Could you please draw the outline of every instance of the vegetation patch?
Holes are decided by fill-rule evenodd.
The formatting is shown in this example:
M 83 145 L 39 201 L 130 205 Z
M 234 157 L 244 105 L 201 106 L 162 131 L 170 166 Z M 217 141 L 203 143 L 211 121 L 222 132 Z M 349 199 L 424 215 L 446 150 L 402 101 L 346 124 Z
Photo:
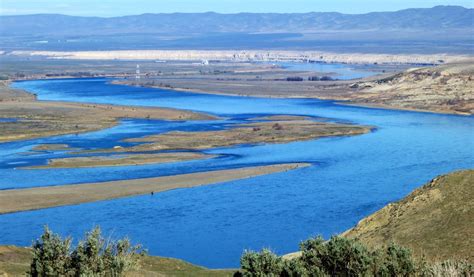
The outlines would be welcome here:
M 288 260 L 278 256 L 268 249 L 264 249 L 260 252 L 246 251 L 241 258 L 241 268 L 234 276 L 334 276 L 471 276 L 474 272 L 474 265 L 464 261 L 452 261 L 430 264 L 423 260 L 418 261 L 413 258 L 411 250 L 395 244 L 373 250 L 357 240 L 334 236 L 328 242 L 320 237 L 307 240 L 300 244 L 301 255 Z
M 465 259 L 474 262 L 474 253 L 472 249 L 474 242 L 474 201 L 474 170 L 465 170 L 437 177 L 427 184 L 416 190 L 402 200 L 390 204 L 359 222 L 355 227 L 343 234 L 345 237 L 356 238 L 369 245 L 374 247 L 388 241 L 392 241 L 404 246 L 412 248 L 417 257 L 425 257 L 432 261 L 442 261 L 446 259 Z

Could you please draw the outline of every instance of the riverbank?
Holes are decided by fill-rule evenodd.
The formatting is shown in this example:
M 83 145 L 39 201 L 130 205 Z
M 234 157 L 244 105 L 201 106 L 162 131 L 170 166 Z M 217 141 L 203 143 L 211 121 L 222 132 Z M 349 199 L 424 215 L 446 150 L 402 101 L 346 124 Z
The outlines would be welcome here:
M 92 104 L 65 102 L 47 101 L 37 101 L 35 96 L 26 92 L 8 87 L 10 82 L 0 82 L 0 118 L 12 119 L 6 122 L 0 122 L 0 142 L 4 142 L 68 134 L 75 134 L 99 130 L 117 125 L 120 119 L 125 118 L 155 119 L 168 120 L 200 120 L 213 119 L 214 117 L 207 115 L 189 111 L 180 110 L 165 108 L 153 108 L 98 104 Z
M 116 80 L 111 83 L 122 85 L 136 85 L 185 92 L 253 97 L 282 98 L 314 98 L 328 100 L 345 101 L 352 105 L 359 106 L 453 114 L 466 115 L 474 114 L 474 96 L 471 92 L 474 88 L 474 66 L 471 61 L 445 64 L 434 67 L 404 69 L 397 72 L 386 73 L 361 79 L 351 80 L 310 81 L 311 76 L 324 77 L 321 73 L 313 73 L 305 71 L 282 71 L 269 70 L 265 72 L 240 74 L 195 75 L 177 76 L 169 75 L 149 78 L 138 82 L 134 80 Z M 300 81 L 287 81 L 296 78 Z
M 356 226 L 341 235 L 348 237 L 356 238 L 370 246 L 376 246 L 391 241 L 412 249 L 417 257 L 425 256 L 428 260 L 439 261 L 450 259 L 464 259 L 474 263 L 474 255 L 472 251 L 474 227 L 474 204 L 472 200 L 474 196 L 474 170 L 464 170 L 436 177 L 432 181 L 417 189 L 401 200 L 390 204 L 360 221 Z
M 474 259 L 472 248 L 474 241 L 471 235 L 474 231 L 474 205 L 472 201 L 474 194 L 474 170 L 463 170 L 439 176 L 414 191 L 399 201 L 390 203 L 381 209 L 359 221 L 356 226 L 342 233 L 341 236 L 358 239 L 365 244 L 373 248 L 377 248 L 390 242 L 394 242 L 398 244 L 412 249 L 415 257 L 426 259 L 433 262 L 441 262 L 447 260 L 465 260 L 472 263 Z M 295 252 L 284 255 L 285 260 L 300 257 L 301 252 Z
M 309 164 L 301 163 L 294 163 L 290 164 L 283 164 L 242 168 L 238 169 L 223 170 L 186 174 L 161 177 L 93 183 L 74 185 L 68 185 L 11 190 L 0 190 L 0 214 L 41 209 L 66 205 L 71 205 L 90 202 L 161 192 L 174 189 L 187 188 L 248 178 L 291 170 L 309 166 Z
M 29 74 L 3 73 L 13 80 L 22 80 L 79 77 L 108 77 L 123 78 L 111 82 L 117 84 L 150 87 L 186 92 L 252 97 L 283 98 L 314 98 L 327 100 L 346 101 L 359 106 L 465 115 L 474 114 L 474 101 L 471 91 L 474 86 L 474 69 L 472 65 L 473 57 L 469 55 L 454 56 L 450 55 L 413 55 L 347 54 L 325 53 L 288 52 L 270 54 L 266 60 L 253 59 L 252 52 L 238 55 L 232 51 L 190 51 L 150 51 L 70 52 L 42 52 L 28 53 L 36 63 L 45 64 Z M 344 65 L 355 70 L 378 73 L 378 75 L 361 79 L 345 80 L 338 80 L 334 72 L 318 72 L 295 66 L 298 70 L 282 67 L 277 63 L 286 62 L 304 65 L 309 61 L 329 65 Z M 142 73 L 140 80 L 136 81 L 135 74 L 136 63 L 140 63 Z M 12 56 L 15 59 L 25 59 L 26 53 L 19 52 Z M 59 72 L 49 69 L 54 66 L 59 62 L 64 69 Z M 11 68 L 20 71 L 25 70 L 20 64 L 12 63 Z M 200 60 L 212 60 L 210 64 L 203 65 Z M 93 60 L 83 60 L 82 57 L 88 57 L 92 55 Z M 414 67 L 423 67 L 414 71 Z M 109 61 L 108 56 L 115 58 Z M 92 70 L 92 65 L 98 69 Z M 424 67 L 429 65 L 437 67 Z

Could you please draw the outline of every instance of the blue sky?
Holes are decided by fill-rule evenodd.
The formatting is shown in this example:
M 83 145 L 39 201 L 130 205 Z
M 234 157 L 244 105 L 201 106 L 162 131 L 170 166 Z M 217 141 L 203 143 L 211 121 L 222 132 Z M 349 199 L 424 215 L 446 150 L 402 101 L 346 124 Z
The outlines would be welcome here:
M 474 8 L 474 0 L 455 0 L 451 1 L 441 0 L 0 0 L 0 15 L 19 14 L 50 13 L 58 13 L 72 15 L 95 16 L 102 16 L 106 17 L 148 13 L 197 12 L 213 11 L 223 13 L 252 12 L 277 12 L 282 13 L 286 12 L 335 11 L 345 13 L 363 13 L 375 11 L 391 11 L 416 7 L 430 7 L 438 5 L 459 5 L 470 8 Z

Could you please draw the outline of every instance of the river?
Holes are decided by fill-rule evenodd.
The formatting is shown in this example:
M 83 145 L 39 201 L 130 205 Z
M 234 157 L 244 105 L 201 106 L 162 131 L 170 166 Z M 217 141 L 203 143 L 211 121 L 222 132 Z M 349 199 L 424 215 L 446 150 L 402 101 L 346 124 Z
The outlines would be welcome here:
M 313 99 L 280 99 L 252 98 L 190 93 L 110 84 L 109 79 L 66 79 L 17 82 L 12 86 L 38 94 L 40 100 L 68 101 L 166 107 L 193 110 L 221 116 L 220 120 L 175 122 L 155 120 L 124 119 L 118 126 L 104 130 L 76 135 L 69 135 L 0 144 L 0 189 L 34 187 L 159 176 L 202 171 L 291 162 L 310 162 L 312 166 L 291 171 L 201 187 L 174 190 L 156 194 L 10 214 L 0 215 L 0 244 L 30 245 L 33 239 L 40 235 L 45 224 L 60 234 L 79 238 L 94 225 L 100 225 L 106 234 L 115 237 L 129 236 L 133 242 L 143 244 L 150 254 L 180 258 L 201 265 L 213 268 L 237 267 L 243 250 L 268 247 L 281 254 L 297 250 L 298 243 L 311 236 L 322 235 L 326 238 L 352 227 L 357 221 L 391 202 L 399 199 L 437 175 L 474 167 L 474 117 L 357 107 Z M 303 115 L 316 118 L 323 117 L 330 121 L 376 126 L 376 131 L 361 136 L 329 138 L 283 144 L 240 145 L 233 147 L 210 149 L 202 152 L 221 155 L 213 159 L 153 165 L 95 168 L 31 170 L 19 169 L 18 166 L 45 164 L 47 159 L 68 156 L 67 151 L 54 151 L 30 152 L 34 146 L 44 143 L 65 143 L 77 148 L 90 149 L 120 145 L 127 146 L 123 139 L 144 136 L 153 133 L 180 130 L 190 131 L 224 129 L 256 117 L 274 114 Z

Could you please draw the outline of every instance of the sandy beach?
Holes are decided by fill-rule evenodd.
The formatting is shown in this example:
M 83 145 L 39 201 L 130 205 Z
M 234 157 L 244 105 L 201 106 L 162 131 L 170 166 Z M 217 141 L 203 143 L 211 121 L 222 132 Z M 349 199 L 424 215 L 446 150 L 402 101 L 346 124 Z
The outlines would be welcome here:
M 224 182 L 291 170 L 308 166 L 310 164 L 300 163 L 293 163 L 291 164 L 283 164 L 214 171 L 186 174 L 152 178 L 139 179 L 72 185 L 68 185 L 12 190 L 4 190 L 0 191 L 0 214 L 39 209 L 112 199 L 137 195 L 150 194 L 153 192 L 161 192 L 174 189 L 194 187 Z

